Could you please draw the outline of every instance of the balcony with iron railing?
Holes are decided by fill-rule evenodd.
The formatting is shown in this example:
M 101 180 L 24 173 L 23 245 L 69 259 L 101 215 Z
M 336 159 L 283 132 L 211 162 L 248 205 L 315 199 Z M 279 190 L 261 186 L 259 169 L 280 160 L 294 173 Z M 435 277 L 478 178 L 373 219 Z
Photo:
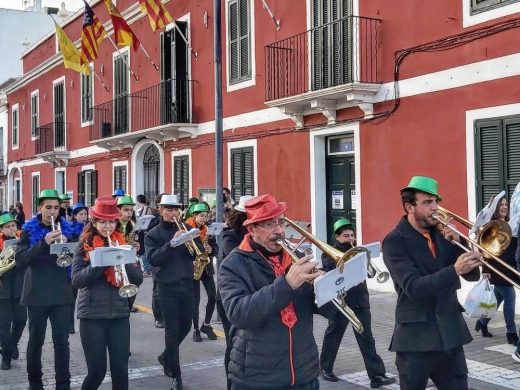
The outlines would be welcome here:
M 123 95 L 104 103 L 92 107 L 92 123 L 90 127 L 90 141 L 108 150 L 134 146 L 139 139 L 144 137 L 157 140 L 161 142 L 186 136 L 195 137 L 197 125 L 194 120 L 192 110 L 194 81 L 190 80 L 181 80 L 171 79 L 139 91 Z
M 372 115 L 375 96 L 381 87 L 379 71 L 380 64 L 381 20 L 356 16 L 349 16 L 265 46 L 266 76 L 265 93 L 267 106 L 279 108 L 283 112 L 291 117 L 299 127 L 303 126 L 303 115 L 320 112 L 327 118 L 328 123 L 335 123 L 336 111 L 341 108 L 359 106 L 367 116 Z
M 51 123 L 41 126 L 36 129 L 37 138 L 35 141 L 35 155 L 45 160 L 54 166 L 61 166 L 66 165 L 70 154 L 67 145 L 67 130 L 70 124 L 66 122 L 51 122 Z

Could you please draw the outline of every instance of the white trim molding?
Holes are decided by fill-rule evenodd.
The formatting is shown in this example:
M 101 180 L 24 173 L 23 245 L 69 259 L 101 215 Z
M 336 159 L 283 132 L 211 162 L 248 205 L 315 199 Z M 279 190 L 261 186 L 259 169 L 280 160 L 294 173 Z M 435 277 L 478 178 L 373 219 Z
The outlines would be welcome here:
M 182 156 L 188 156 L 188 167 L 189 165 L 188 174 L 188 179 L 189 183 L 188 190 L 188 198 L 191 198 L 193 193 L 192 189 L 193 187 L 193 183 L 192 174 L 193 170 L 192 161 L 192 149 L 183 149 L 181 150 L 171 151 L 171 172 L 172 170 L 171 177 L 172 180 L 171 185 L 171 194 L 175 194 L 175 173 L 174 158 Z
M 114 192 L 116 188 L 114 188 L 115 176 L 114 168 L 117 167 L 125 166 L 126 168 L 126 175 L 125 180 L 126 184 L 125 193 L 129 193 L 130 184 L 128 178 L 129 180 L 129 165 L 128 160 L 123 160 L 125 161 L 116 161 L 112 163 L 112 170 L 111 174 L 112 178 L 111 185 L 113 187 L 111 191 Z
M 246 147 L 253 147 L 253 159 L 254 167 L 253 171 L 254 177 L 254 196 L 257 196 L 259 194 L 258 181 L 258 162 L 257 139 L 249 139 L 251 140 L 246 140 L 227 143 L 227 184 L 224 186 L 231 190 L 231 150 Z
M 67 192 L 67 188 L 66 167 L 63 167 L 59 168 L 55 168 L 54 171 L 54 182 L 55 180 L 54 188 L 59 192 L 57 180 L 57 174 L 58 172 L 62 172 L 64 173 L 63 180 L 63 186 L 64 192 L 62 193 L 66 193 Z
M 501 6 L 485 11 L 480 12 L 473 15 L 471 15 L 471 0 L 462 0 L 463 23 L 463 27 L 468 27 L 495 19 L 514 14 L 520 12 L 520 3 L 514 3 L 507 5 Z
M 142 174 L 138 175 L 143 171 L 137 172 L 140 167 L 142 169 L 143 158 L 148 146 L 153 145 L 158 149 L 160 161 L 159 164 L 159 178 L 164 178 L 165 166 L 164 148 L 156 141 L 151 139 L 143 139 L 135 144 L 132 150 L 131 160 L 130 161 L 132 169 L 131 176 L 131 194 L 139 194 L 144 193 L 144 179 Z M 159 193 L 165 192 L 165 180 L 159 180 Z
M 20 116 L 19 103 L 17 103 L 12 106 L 10 114 L 11 124 L 10 129 L 11 141 L 11 145 L 10 143 L 11 150 L 15 150 L 19 149 L 20 139 Z M 13 142 L 13 116 L 14 112 L 17 112 L 17 142 L 15 145 Z

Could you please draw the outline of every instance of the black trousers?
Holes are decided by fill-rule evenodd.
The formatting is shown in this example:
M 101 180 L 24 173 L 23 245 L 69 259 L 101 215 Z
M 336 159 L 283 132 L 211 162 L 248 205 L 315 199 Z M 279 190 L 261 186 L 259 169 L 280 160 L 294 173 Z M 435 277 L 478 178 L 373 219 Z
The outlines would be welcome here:
M 17 345 L 20 339 L 26 324 L 27 318 L 27 312 L 26 308 L 20 305 L 20 298 L 13 298 L 9 299 L 0 299 L 0 345 L 2 349 L 2 359 L 7 361 L 11 360 L 13 350 Z
M 31 386 L 35 388 L 41 388 L 43 372 L 41 362 L 42 347 L 45 340 L 47 321 L 49 318 L 52 329 L 52 336 L 54 348 L 54 361 L 56 385 L 56 390 L 70 389 L 70 373 L 69 368 L 70 352 L 68 339 L 69 335 L 70 312 L 71 306 L 69 303 L 64 305 L 44 306 L 28 306 L 27 308 L 29 323 L 29 339 L 27 347 L 27 366 L 28 378 Z
M 468 389 L 467 368 L 463 347 L 459 347 L 449 351 L 429 352 L 396 352 L 396 364 L 399 374 L 400 386 L 401 390 L 416 390 L 425 389 L 430 377 L 439 390 L 463 390 Z
M 364 331 L 361 335 L 354 331 L 355 337 L 364 361 L 368 376 L 372 379 L 376 376 L 385 374 L 386 370 L 383 361 L 376 351 L 375 344 L 371 328 L 371 314 L 369 308 L 354 308 L 352 309 L 364 327 Z M 324 335 L 323 344 L 320 359 L 320 367 L 324 370 L 329 372 L 333 371 L 334 364 L 341 342 L 349 321 L 338 309 L 330 319 L 329 317 L 329 323 Z
M 157 289 L 157 283 L 154 278 L 153 282 L 152 299 L 152 307 L 153 315 L 156 321 L 163 321 L 163 318 L 159 301 Z
M 163 320 L 165 324 L 165 349 L 162 355 L 164 360 L 165 366 L 170 369 L 174 377 L 181 377 L 179 353 L 179 346 L 191 329 L 191 323 L 193 312 L 193 283 L 192 279 L 186 279 L 172 284 L 158 283 L 158 296 L 163 316 Z
M 204 322 L 209 325 L 215 308 L 216 300 L 216 289 L 215 282 L 213 276 L 209 276 L 205 271 L 202 276 L 200 280 L 201 281 L 193 280 L 194 301 L 193 316 L 193 325 L 195 329 L 199 329 L 199 315 L 200 293 L 200 282 L 202 282 L 206 291 L 208 299 L 206 307 Z
M 70 321 L 69 328 L 70 331 L 74 331 L 75 329 L 75 313 L 76 301 L 78 293 L 78 289 L 73 287 L 72 287 L 74 298 L 74 299 L 71 305 Z
M 230 358 L 230 354 L 232 347 L 230 336 L 230 332 L 231 324 L 226 315 L 221 299 L 217 299 L 216 302 L 217 311 L 222 322 L 223 327 L 225 336 L 226 344 L 226 348 L 224 358 L 224 362 L 227 381 L 227 390 L 231 390 L 231 383 L 228 378 L 228 369 Z
M 82 390 L 91 390 L 98 389 L 102 382 L 105 376 L 107 368 L 107 348 L 110 361 L 110 369 L 112 381 L 112 389 L 117 390 L 128 390 L 128 363 L 130 336 L 130 327 L 129 318 L 119 318 L 117 319 L 84 319 L 80 320 L 80 328 L 81 340 L 86 360 L 88 371 L 82 385 Z

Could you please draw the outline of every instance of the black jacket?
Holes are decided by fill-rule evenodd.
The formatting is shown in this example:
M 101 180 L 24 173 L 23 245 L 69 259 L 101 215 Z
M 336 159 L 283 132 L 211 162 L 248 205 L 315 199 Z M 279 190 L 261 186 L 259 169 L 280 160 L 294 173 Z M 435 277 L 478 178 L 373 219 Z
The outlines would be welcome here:
M 130 316 L 128 299 L 120 297 L 118 293 L 119 289 L 108 282 L 105 277 L 104 273 L 105 267 L 92 267 L 89 261 L 84 261 L 84 256 L 85 252 L 80 242 L 74 253 L 74 261 L 72 265 L 72 285 L 78 289 L 77 317 L 80 319 L 106 319 L 125 318 Z M 125 267 L 130 283 L 137 285 L 141 284 L 144 279 L 140 267 L 128 263 Z
M 145 237 L 145 246 L 147 259 L 152 266 L 156 267 L 155 274 L 155 281 L 162 283 L 175 283 L 181 280 L 189 279 L 193 279 L 194 273 L 193 261 L 195 257 L 190 254 L 185 244 L 175 247 L 170 247 L 170 241 L 178 230 L 176 224 L 161 220 L 161 222 L 147 233 Z
M 370 308 L 369 298 L 369 294 L 366 282 L 363 282 L 356 286 L 355 286 L 348 290 L 347 295 L 345 301 L 348 306 L 352 308 Z M 323 253 L 321 258 L 322 262 L 322 266 L 325 271 L 330 271 L 336 268 L 336 263 L 329 257 L 324 253 Z M 352 248 L 352 244 L 341 244 L 336 242 L 334 247 L 344 252 Z
M 247 229 L 243 229 L 239 231 L 234 230 L 230 229 L 223 232 L 222 237 L 222 257 L 225 258 L 230 254 L 232 250 L 239 246 L 247 232 Z
M 222 302 L 228 318 L 232 325 L 230 335 L 232 347 L 229 366 L 229 378 L 234 383 L 252 388 L 283 388 L 291 386 L 293 372 L 296 385 L 305 384 L 317 378 L 319 372 L 318 351 L 313 332 L 314 295 L 312 286 L 306 283 L 294 291 L 283 276 L 275 278 L 274 271 L 264 258 L 256 251 L 248 251 L 237 248 L 221 263 L 218 281 Z M 291 331 L 281 322 L 280 311 L 291 302 L 293 303 L 297 317 L 297 322 Z
M 457 300 L 456 290 L 462 286 L 453 266 L 462 250 L 448 241 L 435 229 L 430 229 L 430 235 L 435 245 L 436 257 L 432 255 L 425 238 L 409 224 L 405 216 L 385 238 L 382 245 L 384 260 L 394 282 L 394 287 L 398 295 L 395 316 L 395 325 L 390 350 L 397 352 L 405 352 L 446 351 L 469 343 L 472 339 L 462 315 L 464 310 Z M 477 268 L 464 276 L 466 280 L 477 281 L 480 275 L 479 269 Z
M 34 246 L 30 247 L 30 239 L 28 231 L 22 229 L 22 233 L 17 245 L 16 260 L 16 264 L 26 269 L 21 296 L 21 304 L 25 306 L 48 306 L 68 304 L 72 303 L 74 298 L 67 267 L 59 267 L 56 263 L 58 255 L 50 254 L 50 246 L 46 243 L 44 238 L 40 239 Z M 44 225 L 40 222 L 40 227 L 48 229 Z

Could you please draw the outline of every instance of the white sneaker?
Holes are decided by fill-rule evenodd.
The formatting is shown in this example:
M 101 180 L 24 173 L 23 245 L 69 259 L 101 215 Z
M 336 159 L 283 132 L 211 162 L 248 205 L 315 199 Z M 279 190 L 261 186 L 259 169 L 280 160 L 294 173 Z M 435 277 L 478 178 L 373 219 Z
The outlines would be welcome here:
M 520 353 L 518 351 L 514 351 L 516 352 L 512 355 L 513 360 L 514 360 L 520 363 Z

